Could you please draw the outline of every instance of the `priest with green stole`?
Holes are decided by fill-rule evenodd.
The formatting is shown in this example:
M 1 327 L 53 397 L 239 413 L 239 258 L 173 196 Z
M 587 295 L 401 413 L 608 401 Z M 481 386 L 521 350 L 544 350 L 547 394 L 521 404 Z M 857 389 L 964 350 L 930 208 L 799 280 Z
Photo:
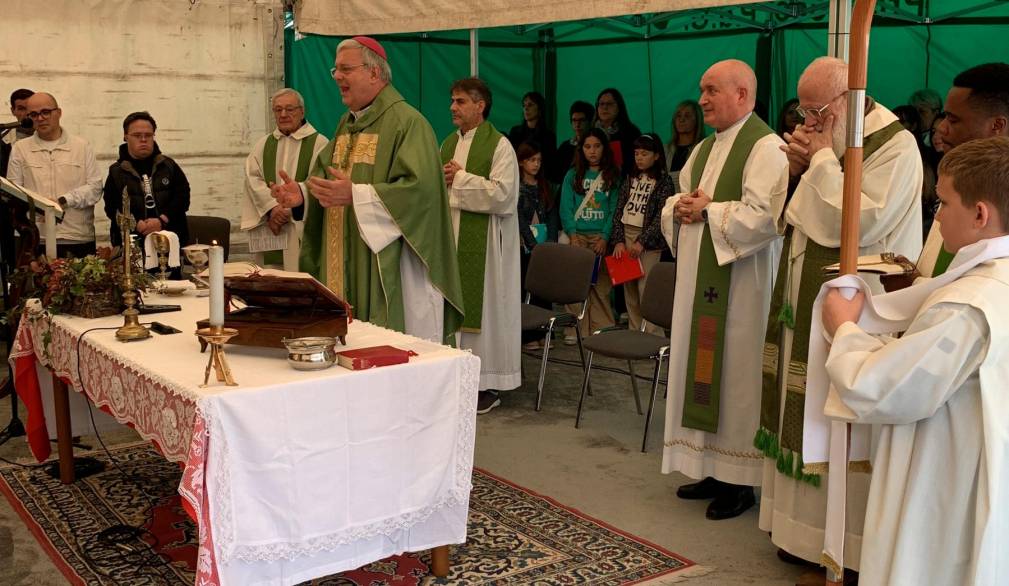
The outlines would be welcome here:
M 1009 63 L 987 63 L 970 68 L 956 76 L 946 98 L 943 119 L 936 124 L 936 134 L 946 151 L 968 141 L 995 136 L 1009 136 Z M 938 226 L 933 224 L 917 264 L 918 273 L 925 276 L 937 276 L 946 271 L 953 257 L 952 253 L 945 250 Z M 892 290 L 888 282 L 887 289 Z
M 293 219 L 291 210 L 281 205 L 272 197 L 271 188 L 281 181 L 279 173 L 284 173 L 299 183 L 302 189 L 317 156 L 329 141 L 305 119 L 305 104 L 301 94 L 290 88 L 281 88 L 271 97 L 271 108 L 276 124 L 274 131 L 259 139 L 246 159 L 245 170 L 245 196 L 242 208 L 241 229 L 250 234 L 250 249 L 258 234 L 283 236 L 283 248 L 256 250 L 256 262 L 262 266 L 278 265 L 289 271 L 298 271 L 302 223 Z
M 273 188 L 274 196 L 284 206 L 293 208 L 296 219 L 307 204 L 300 262 L 301 270 L 312 274 L 352 305 L 355 318 L 432 341 L 450 342 L 462 324 L 463 306 L 457 257 L 445 185 L 438 155 L 438 146 L 430 123 L 391 86 L 391 71 L 384 48 L 371 37 L 353 37 L 338 44 L 332 74 L 348 111 L 341 119 L 333 139 L 317 158 L 312 176 L 306 183 L 309 198 L 285 172 L 280 175 L 284 181 Z
M 705 516 L 713 520 L 735 517 L 756 503 L 752 486 L 760 486 L 763 456 L 751 443 L 759 416 L 761 348 L 772 286 L 773 272 L 781 247 L 776 225 L 785 202 L 787 183 L 787 159 L 779 147 L 783 142 L 754 112 L 756 79 L 751 67 L 739 60 L 727 60 L 712 65 L 701 78 L 699 100 L 706 124 L 717 130 L 694 149 L 680 173 L 681 192 L 668 199 L 662 212 L 662 230 L 673 249 L 674 222 L 680 222 L 675 299 L 673 305 L 668 378 L 668 396 L 662 472 L 678 472 L 701 481 L 679 487 L 678 497 L 688 499 L 712 499 Z
M 478 413 L 487 413 L 501 402 L 496 391 L 515 389 L 521 385 L 520 247 L 517 213 L 519 190 L 519 169 L 515 153 L 509 141 L 487 120 L 492 104 L 492 95 L 488 86 L 477 77 L 455 81 L 451 88 L 451 110 L 453 123 L 458 129 L 445 139 L 440 149 L 459 258 L 459 268 L 466 314 L 459 338 L 459 347 L 470 350 L 481 359 L 480 392 Z
M 823 548 L 827 498 L 825 466 L 811 467 L 802 463 L 803 421 L 813 303 L 823 282 L 831 278 L 823 273 L 823 267 L 839 262 L 841 239 L 841 213 L 844 181 L 843 158 L 846 148 L 848 65 L 838 58 L 822 57 L 811 62 L 798 81 L 799 114 L 804 122 L 786 135 L 792 191 L 783 217 L 784 251 L 777 272 L 765 338 L 760 423 L 753 442 L 765 455 L 759 523 L 779 548 L 779 556 L 787 561 L 819 563 Z M 921 249 L 921 214 L 922 164 L 914 136 L 902 127 L 896 115 L 868 97 L 864 117 L 864 140 L 859 222 L 859 255 L 872 255 L 888 252 L 914 258 Z M 848 517 L 844 566 L 857 571 L 869 476 L 863 462 L 848 477 Z M 882 292 L 879 278 L 863 273 L 862 278 L 877 292 Z

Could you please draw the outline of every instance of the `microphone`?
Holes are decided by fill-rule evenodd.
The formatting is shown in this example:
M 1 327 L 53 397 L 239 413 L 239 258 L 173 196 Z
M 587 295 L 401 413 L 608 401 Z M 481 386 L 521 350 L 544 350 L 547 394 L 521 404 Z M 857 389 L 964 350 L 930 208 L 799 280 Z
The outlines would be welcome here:
M 20 121 L 16 121 L 5 123 L 0 124 L 0 130 L 4 130 L 17 128 L 25 130 L 30 130 L 34 127 L 31 118 L 26 117 Z

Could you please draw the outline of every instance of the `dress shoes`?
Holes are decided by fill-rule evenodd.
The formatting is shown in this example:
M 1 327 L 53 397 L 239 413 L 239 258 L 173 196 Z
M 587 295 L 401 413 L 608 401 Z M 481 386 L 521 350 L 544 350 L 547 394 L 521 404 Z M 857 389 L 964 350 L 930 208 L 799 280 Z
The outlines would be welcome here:
M 746 486 L 725 485 L 706 510 L 706 518 L 710 520 L 722 520 L 737 517 L 755 504 L 755 496 L 752 487 Z
M 711 499 L 716 497 L 720 494 L 721 488 L 725 485 L 712 477 L 707 477 L 699 482 L 683 485 L 678 488 L 676 493 L 679 498 L 690 500 L 698 500 Z

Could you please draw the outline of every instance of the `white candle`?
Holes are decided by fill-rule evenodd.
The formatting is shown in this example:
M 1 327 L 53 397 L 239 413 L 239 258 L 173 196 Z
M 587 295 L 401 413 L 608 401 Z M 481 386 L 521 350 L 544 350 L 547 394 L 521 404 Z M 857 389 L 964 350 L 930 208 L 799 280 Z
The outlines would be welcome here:
M 214 245 L 209 248 L 209 272 L 210 294 L 210 315 L 209 322 L 211 327 L 220 327 L 224 325 L 224 262 L 223 247 Z

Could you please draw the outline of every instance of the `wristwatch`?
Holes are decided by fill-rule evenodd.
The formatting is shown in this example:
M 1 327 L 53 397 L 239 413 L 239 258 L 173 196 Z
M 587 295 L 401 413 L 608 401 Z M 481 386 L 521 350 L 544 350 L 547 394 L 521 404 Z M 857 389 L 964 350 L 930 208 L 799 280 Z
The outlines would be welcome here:
M 708 212 L 706 208 L 705 208 L 701 210 L 701 218 L 704 223 L 708 223 Z

